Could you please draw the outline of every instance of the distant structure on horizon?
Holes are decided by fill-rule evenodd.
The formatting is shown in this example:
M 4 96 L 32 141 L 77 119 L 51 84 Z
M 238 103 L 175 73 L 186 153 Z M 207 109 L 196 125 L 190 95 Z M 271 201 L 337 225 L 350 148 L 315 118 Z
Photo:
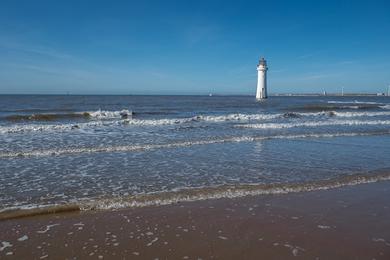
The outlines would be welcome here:
M 259 60 L 259 64 L 257 66 L 258 75 L 257 88 L 256 95 L 256 99 L 260 100 L 261 99 L 266 99 L 267 97 L 267 71 L 268 69 L 266 61 L 263 57 Z

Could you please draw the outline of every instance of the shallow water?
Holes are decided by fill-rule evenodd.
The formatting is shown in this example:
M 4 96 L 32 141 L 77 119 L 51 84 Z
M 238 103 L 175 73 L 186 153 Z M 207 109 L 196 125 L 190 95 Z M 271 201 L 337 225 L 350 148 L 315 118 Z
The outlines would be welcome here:
M 221 195 L 215 196 L 219 187 L 240 187 L 240 195 L 245 184 L 256 185 L 307 185 L 331 179 L 336 183 L 349 175 L 372 176 L 372 171 L 390 167 L 390 97 L 272 97 L 262 102 L 256 102 L 253 97 L 241 96 L 215 96 L 211 97 L 193 96 L 4 96 L 0 97 L 0 211 L 15 208 L 32 208 L 50 205 L 83 204 L 93 202 L 94 206 L 111 201 L 117 206 L 119 200 L 152 194 L 148 199 L 158 200 L 167 195 L 194 189 L 206 199 L 210 188 L 214 188 L 212 197 L 230 196 L 225 190 L 219 190 Z

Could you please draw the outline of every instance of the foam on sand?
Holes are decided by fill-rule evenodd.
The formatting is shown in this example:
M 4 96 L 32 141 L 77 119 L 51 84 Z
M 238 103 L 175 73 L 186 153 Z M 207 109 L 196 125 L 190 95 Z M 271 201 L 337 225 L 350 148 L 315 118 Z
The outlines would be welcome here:
M 0 214 L 0 220 L 24 217 L 29 216 L 62 212 L 86 210 L 114 210 L 124 208 L 145 207 L 152 206 L 167 205 L 182 202 L 200 201 L 210 199 L 233 198 L 251 196 L 296 193 L 326 190 L 348 186 L 386 181 L 390 180 L 390 170 L 378 171 L 339 177 L 331 179 L 318 181 L 299 183 L 280 183 L 266 184 L 262 183 L 256 184 L 225 185 L 213 187 L 203 187 L 178 190 L 129 196 L 124 196 L 101 199 L 81 201 L 72 205 L 51 205 L 34 208 L 24 209 L 3 210 Z M 53 224 L 38 232 L 47 232 L 52 227 L 58 224 Z

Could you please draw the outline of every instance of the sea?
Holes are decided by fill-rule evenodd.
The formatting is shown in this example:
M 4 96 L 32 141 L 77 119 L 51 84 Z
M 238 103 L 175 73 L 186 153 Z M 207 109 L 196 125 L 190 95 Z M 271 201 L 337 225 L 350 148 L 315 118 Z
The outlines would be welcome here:
M 253 96 L 159 96 L 109 95 L 0 95 L 0 218 L 10 213 L 25 214 L 47 209 L 76 208 L 80 210 L 113 210 L 124 208 L 165 205 L 178 202 L 237 197 L 254 195 L 312 191 L 386 180 L 390 180 L 390 97 L 378 96 L 272 96 L 263 101 L 256 101 Z

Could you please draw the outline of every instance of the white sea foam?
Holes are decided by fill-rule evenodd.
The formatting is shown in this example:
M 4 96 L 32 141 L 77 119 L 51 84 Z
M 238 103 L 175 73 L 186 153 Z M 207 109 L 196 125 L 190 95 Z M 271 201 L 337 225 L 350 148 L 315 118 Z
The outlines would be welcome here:
M 292 139 L 315 138 L 322 138 L 345 137 L 357 136 L 378 135 L 390 134 L 390 131 L 386 131 L 382 132 L 364 133 L 355 132 L 326 134 L 308 134 L 286 135 L 262 136 L 250 136 L 230 137 L 218 139 L 199 140 L 169 143 L 165 144 L 142 144 L 138 145 L 134 144 L 117 146 L 102 146 L 85 148 L 85 147 L 66 149 L 53 149 L 29 151 L 4 152 L 0 152 L 0 158 L 32 157 L 36 157 L 55 156 L 88 153 L 109 152 L 134 152 L 141 151 L 187 147 L 201 145 L 217 144 L 222 143 L 245 142 L 251 142 L 274 139 Z
M 326 190 L 348 186 L 352 186 L 390 180 L 390 172 L 378 172 L 345 176 L 324 180 L 311 182 L 297 183 L 280 183 L 268 184 L 260 183 L 216 186 L 178 189 L 170 191 L 142 194 L 130 196 L 122 196 L 103 199 L 82 199 L 73 202 L 72 210 L 108 210 L 126 208 L 142 207 L 175 204 L 181 202 L 201 201 L 203 200 L 227 198 L 236 198 L 248 196 L 269 195 L 283 194 L 314 191 Z M 0 213 L 0 219 L 8 219 L 13 217 L 28 216 L 36 213 L 36 208 L 40 209 L 40 214 L 48 214 L 56 212 L 56 208 L 67 207 L 67 205 L 55 205 L 36 205 L 32 205 L 27 209 L 20 208 L 21 212 L 19 213 L 12 208 L 12 212 L 17 214 L 9 214 L 9 208 Z M 53 227 L 60 224 L 47 225 L 43 230 L 36 231 L 39 233 L 46 233 Z M 3 248 L 9 246 L 7 242 L 3 243 Z
M 252 114 L 240 114 L 214 115 L 202 115 L 186 118 L 174 118 L 152 119 L 140 119 L 132 118 L 122 119 L 120 115 L 131 115 L 131 112 L 127 110 L 121 111 L 104 111 L 90 112 L 91 116 L 97 119 L 107 119 L 103 121 L 94 121 L 78 123 L 48 124 L 18 124 L 6 126 L 0 126 L 0 133 L 3 134 L 54 131 L 68 131 L 78 129 L 90 129 L 103 127 L 122 126 L 126 125 L 143 127 L 188 124 L 194 124 L 202 122 L 210 123 L 233 122 L 244 122 L 259 121 L 263 122 L 269 120 L 288 118 L 295 118 L 338 117 L 367 117 L 390 116 L 390 111 L 372 112 L 341 112 L 331 111 L 299 113 Z M 310 124 L 317 124 L 314 122 Z
M 380 105 L 384 103 L 373 102 L 367 101 L 362 101 L 352 100 L 350 101 L 329 101 L 326 103 L 335 104 L 363 104 L 376 105 Z
M 370 121 L 354 120 L 332 120 L 330 121 L 317 121 L 315 122 L 311 121 L 301 122 L 279 123 L 269 123 L 251 124 L 247 124 L 237 125 L 236 127 L 248 128 L 265 129 L 280 129 L 287 128 L 306 127 L 310 127 L 333 126 L 346 126 L 379 125 L 390 125 L 390 120 L 374 120 Z
M 374 112 L 337 112 L 335 111 L 331 113 L 333 114 L 337 117 L 369 117 L 386 116 L 390 116 L 390 111 Z
M 119 120 L 97 121 L 69 124 L 71 123 L 57 124 L 29 124 L 6 126 L 0 126 L 0 133 L 4 134 L 9 133 L 38 132 L 47 131 L 66 131 L 76 129 L 93 128 L 107 126 L 129 125 L 138 126 L 157 126 L 172 125 L 201 122 L 213 122 L 215 123 L 229 121 L 235 121 L 266 120 L 273 119 L 282 116 L 281 114 L 227 114 L 229 115 L 213 116 L 209 116 L 201 115 L 188 118 L 175 118 L 153 119 L 127 119 Z M 101 119 L 102 118 L 108 119 L 118 117 L 119 113 L 130 113 L 129 111 L 125 112 L 121 111 L 105 112 L 100 111 L 95 113 L 91 112 L 91 116 Z
M 188 118 L 161 119 L 144 119 L 146 120 L 139 119 L 135 119 L 125 120 L 125 123 L 132 125 L 148 126 L 149 125 L 170 125 L 190 123 L 197 122 L 210 122 L 214 123 L 230 121 L 240 121 L 263 120 L 268 120 L 278 118 L 284 114 L 229 114 L 227 115 L 200 115 Z
M 167 205 L 182 202 L 199 201 L 211 199 L 234 198 L 249 196 L 267 195 L 274 194 L 283 194 L 323 190 L 327 190 L 347 186 L 352 186 L 390 180 L 390 173 L 380 173 L 380 174 L 348 176 L 336 179 L 319 182 L 296 184 L 273 184 L 269 185 L 263 184 L 258 184 L 216 187 L 187 189 L 174 192 L 170 192 L 158 194 L 149 194 L 137 196 L 108 199 L 91 202 L 87 202 L 81 205 L 79 209 L 86 210 L 94 209 L 103 210 L 110 209 L 129 208 L 150 206 Z
M 97 119 L 108 119 L 119 118 L 128 117 L 132 116 L 132 112 L 128 110 L 114 111 L 113 111 L 97 110 L 99 111 L 85 112 L 88 113 L 90 117 Z
M 21 125 L 5 126 L 1 126 L 0 129 L 0 133 L 2 134 L 17 133 L 34 132 L 55 131 L 63 131 L 82 128 L 88 128 L 99 127 L 110 124 L 109 122 L 95 121 L 97 122 L 92 122 L 73 124 L 27 124 Z M 111 122 L 111 124 L 119 124 L 116 122 Z

